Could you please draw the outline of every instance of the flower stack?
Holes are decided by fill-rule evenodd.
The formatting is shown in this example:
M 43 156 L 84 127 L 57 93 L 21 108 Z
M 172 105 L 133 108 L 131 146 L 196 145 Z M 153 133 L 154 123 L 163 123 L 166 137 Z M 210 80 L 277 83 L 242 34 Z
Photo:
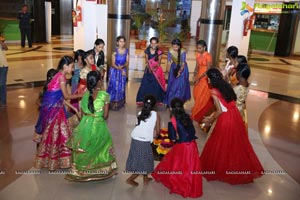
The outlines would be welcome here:
M 163 155 L 167 154 L 172 147 L 173 145 L 172 141 L 169 139 L 168 134 L 167 128 L 162 128 L 160 131 L 160 133 L 157 138 L 156 137 L 153 141 L 153 143 L 156 147 L 157 145 L 156 150 L 157 154 L 159 154 Z

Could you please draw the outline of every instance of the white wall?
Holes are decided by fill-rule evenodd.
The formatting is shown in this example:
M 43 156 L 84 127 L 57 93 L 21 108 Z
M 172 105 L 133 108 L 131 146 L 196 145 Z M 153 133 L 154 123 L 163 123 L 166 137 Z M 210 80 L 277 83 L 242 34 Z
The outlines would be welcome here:
M 191 8 L 190 25 L 191 30 L 190 28 L 191 37 L 192 36 L 196 36 L 197 22 L 197 21 L 200 17 L 201 13 L 201 10 L 202 0 L 193 0 L 191 3 Z
M 51 42 L 51 36 L 52 30 L 51 31 L 52 22 L 51 24 L 52 18 L 51 3 L 52 2 L 45 2 L 45 17 L 46 33 L 46 42 L 49 43 Z
M 230 23 L 229 33 L 227 47 L 232 46 L 236 46 L 239 50 L 239 54 L 247 57 L 249 45 L 251 30 L 248 30 L 248 32 L 247 36 L 243 36 L 243 26 L 244 28 L 243 21 L 245 17 L 246 16 L 241 16 L 240 11 L 242 10 L 240 10 L 242 6 L 242 1 L 240 0 L 233 0 L 232 3 L 232 9 Z M 254 0 L 246 0 L 246 1 L 252 8 L 254 5 Z
M 87 2 L 84 0 L 79 0 L 78 5 L 82 6 L 82 20 L 81 22 L 77 22 L 77 27 L 74 27 L 74 50 L 81 49 L 85 50 L 85 51 L 93 48 L 94 47 L 94 43 L 97 38 L 96 37 L 96 30 L 98 30 L 98 38 L 102 38 L 107 46 L 107 18 L 108 12 L 107 5 L 97 5 L 96 2 Z M 74 8 L 75 6 L 76 0 L 75 2 L 74 0 Z M 106 50 L 105 48 L 104 52 L 106 55 Z
M 60 34 L 63 35 L 72 35 L 72 14 L 71 16 L 72 10 L 72 2 L 69 0 L 62 0 L 58 1 L 60 2 Z
M 298 53 L 299 55 L 300 51 L 300 44 L 299 46 L 300 42 L 300 19 L 298 23 L 298 28 L 296 33 L 297 35 L 296 36 L 294 48 L 294 53 Z

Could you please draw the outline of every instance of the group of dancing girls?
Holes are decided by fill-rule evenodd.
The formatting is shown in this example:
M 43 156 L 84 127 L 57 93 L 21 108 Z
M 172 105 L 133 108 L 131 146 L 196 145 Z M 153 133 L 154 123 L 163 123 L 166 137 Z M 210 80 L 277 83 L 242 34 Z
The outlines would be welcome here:
M 212 67 L 212 59 L 203 40 L 197 41 L 197 62 L 194 77 L 194 93 L 195 103 L 190 117 L 184 110 L 184 103 L 191 98 L 189 79 L 189 73 L 186 61 L 186 53 L 178 39 L 174 39 L 168 53 L 168 84 L 165 88 L 165 79 L 160 63 L 162 53 L 157 46 L 158 38 L 152 37 L 149 46 L 145 51 L 146 57 L 146 69 L 137 96 L 137 102 L 144 106 L 137 117 L 137 123 L 131 134 L 132 140 L 126 166 L 126 171 L 132 174 L 126 181 L 129 185 L 137 186 L 136 178 L 142 173 L 145 186 L 150 180 L 149 173 L 157 181 L 169 188 L 171 193 L 176 193 L 186 197 L 200 197 L 202 193 L 202 175 L 209 181 L 217 180 L 233 184 L 244 184 L 252 182 L 256 178 L 262 176 L 263 169 L 248 139 L 245 116 L 245 102 L 249 84 L 247 80 L 250 75 L 250 69 L 245 59 L 238 60 L 238 51 L 236 47 L 228 47 L 227 52 L 230 61 L 223 71 Z M 57 69 L 48 74 L 47 82 L 41 99 L 40 112 L 35 131 L 34 140 L 39 144 L 34 162 L 35 169 L 47 168 L 52 171 L 63 168 L 71 168 L 65 179 L 72 181 L 88 181 L 108 178 L 116 174 L 117 166 L 113 148 L 112 137 L 105 121 L 108 117 L 109 109 L 120 109 L 125 103 L 125 90 L 128 61 L 128 50 L 125 46 L 126 39 L 121 35 L 117 39 L 117 47 L 112 56 L 112 65 L 109 72 L 109 81 L 107 91 L 103 90 L 103 79 L 105 68 L 100 69 L 95 63 L 95 52 L 98 45 L 102 45 L 98 50 L 104 48 L 104 42 L 95 41 L 95 49 L 85 52 L 80 50 L 75 53 L 75 60 L 71 57 L 65 56 L 60 60 Z M 159 115 L 154 111 L 156 103 L 163 103 L 169 106 L 171 115 L 168 125 L 169 137 L 175 144 L 154 170 L 154 163 L 151 142 L 160 130 Z M 211 127 L 207 141 L 200 156 L 197 145 L 193 120 Z M 82 118 L 78 126 L 71 132 L 71 128 L 68 124 L 65 105 L 73 109 L 76 114 L 81 110 Z M 75 63 L 75 72 L 71 82 L 78 83 L 77 87 L 72 87 L 73 94 L 68 93 L 66 76 L 72 73 Z M 67 99 L 81 99 L 80 105 L 70 104 Z
M 105 120 L 108 118 L 109 105 L 113 109 L 117 109 L 125 105 L 126 66 L 128 65 L 128 49 L 125 48 L 125 39 L 122 35 L 117 38 L 117 47 L 113 55 L 113 65 L 111 66 L 109 74 L 110 78 L 107 91 L 103 90 L 103 78 L 105 73 L 103 48 L 105 44 L 103 40 L 99 39 L 95 41 L 94 49 L 86 51 L 78 50 L 75 53 L 75 59 L 69 56 L 64 56 L 60 61 L 56 70 L 54 69 L 49 70 L 47 74 L 47 80 L 40 99 L 39 117 L 35 129 L 35 133 L 33 139 L 37 144 L 37 152 L 34 161 L 34 167 L 38 169 L 47 168 L 51 171 L 59 169 L 71 168 L 65 178 L 71 181 L 86 181 L 104 179 L 113 176 L 116 172 L 117 166 L 113 149 L 112 138 Z M 73 129 L 68 122 L 67 110 L 66 106 L 70 108 L 75 114 L 79 115 L 79 110 L 82 117 L 78 126 Z M 72 95 L 68 93 L 66 77 L 72 75 L 73 70 L 74 72 L 71 81 L 71 89 Z
M 247 184 L 263 175 L 264 170 L 250 143 L 247 132 L 246 106 L 245 102 L 249 89 L 248 79 L 251 71 L 244 56 L 238 54 L 238 47 L 232 46 L 227 49 L 227 56 L 229 60 L 223 70 L 212 66 L 212 57 L 207 51 L 206 41 L 201 40 L 197 42 L 196 66 L 194 74 L 194 88 L 193 92 L 195 103 L 190 117 L 185 111 L 183 105 L 191 97 L 188 80 L 188 70 L 185 60 L 186 55 L 178 39 L 172 40 L 172 46 L 168 53 L 168 60 L 167 71 L 170 71 L 168 78 L 168 84 L 165 94 L 163 94 L 164 88 L 160 79 L 162 70 L 158 69 L 161 53 L 157 46 L 158 38 L 151 38 L 150 45 L 146 50 L 146 68 L 137 97 L 137 103 L 144 105 L 137 118 L 137 125 L 131 134 L 132 139 L 129 154 L 126 165 L 126 171 L 133 173 L 127 180 L 128 184 L 135 186 L 140 185 L 135 180 L 139 175 L 143 175 L 144 185 L 152 179 L 147 176 L 151 174 L 154 179 L 169 188 L 170 193 L 176 193 L 186 197 L 200 197 L 202 193 L 202 175 L 209 181 L 217 180 L 231 184 Z M 175 144 L 158 165 L 154 168 L 151 146 L 152 138 L 156 136 L 159 123 L 153 123 L 160 118 L 153 109 L 156 102 L 151 95 L 155 96 L 157 100 L 161 101 L 170 107 L 171 117 L 168 127 L 169 137 Z M 195 141 L 195 130 L 192 119 L 205 127 L 210 127 L 206 143 L 200 155 Z

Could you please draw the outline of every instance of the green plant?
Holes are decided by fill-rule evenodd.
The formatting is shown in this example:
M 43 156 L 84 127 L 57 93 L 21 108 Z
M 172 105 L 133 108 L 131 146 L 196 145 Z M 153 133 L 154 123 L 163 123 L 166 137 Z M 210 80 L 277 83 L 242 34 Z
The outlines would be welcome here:
M 172 34 L 172 38 L 177 38 L 181 40 L 182 42 L 186 40 L 187 36 L 187 33 L 183 30 L 179 31 L 181 32 L 177 32 Z
M 130 29 L 133 30 L 138 30 L 138 27 L 134 24 L 136 23 L 131 23 L 131 25 Z
M 160 41 L 162 42 L 166 41 L 166 40 L 168 36 L 167 27 L 168 27 L 173 24 L 176 19 L 176 18 L 168 16 L 169 15 L 164 16 L 162 14 L 159 18 L 158 25 L 158 29 Z
M 148 34 L 147 30 L 143 30 L 142 35 L 143 33 L 143 39 L 146 40 L 147 40 L 147 36 Z
M 132 16 L 133 24 L 138 28 L 136 29 L 140 32 L 143 22 L 144 16 L 142 13 L 136 13 L 132 14 Z

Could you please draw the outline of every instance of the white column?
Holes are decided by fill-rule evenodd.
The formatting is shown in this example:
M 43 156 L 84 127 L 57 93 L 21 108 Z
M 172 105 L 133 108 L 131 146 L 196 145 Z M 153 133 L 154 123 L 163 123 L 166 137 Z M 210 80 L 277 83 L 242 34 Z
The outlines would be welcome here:
M 52 31 L 51 29 L 52 23 L 51 25 L 52 21 L 51 22 L 52 17 L 51 2 L 47 1 L 45 1 L 45 17 L 46 33 L 46 42 L 49 43 L 51 42 L 51 35 Z
M 107 18 L 108 12 L 107 5 L 105 4 L 96 4 L 96 0 L 95 2 L 88 2 L 84 0 L 79 0 L 77 5 L 81 6 L 82 10 L 82 21 L 78 21 L 77 23 L 77 27 L 74 27 L 74 51 L 78 50 L 76 49 L 81 49 L 86 51 L 93 48 L 94 47 L 94 43 L 97 38 L 97 37 L 103 39 L 106 44 L 107 44 Z M 74 9 L 76 5 L 76 1 L 74 1 Z M 104 53 L 106 54 L 106 48 Z M 97 31 L 98 33 L 95 32 Z
M 191 4 L 191 8 L 190 25 L 190 30 L 191 36 L 196 36 L 197 24 L 197 22 L 201 15 L 201 10 L 202 0 L 192 0 Z
M 251 30 L 248 30 L 247 36 L 243 36 L 244 20 L 245 19 L 249 17 L 253 14 L 252 12 L 241 14 L 242 2 L 241 0 L 233 0 L 232 3 L 232 9 L 230 22 L 229 35 L 228 40 L 227 47 L 232 46 L 236 46 L 239 50 L 239 54 L 247 57 L 249 45 Z M 252 8 L 254 8 L 254 0 L 246 0 L 245 2 Z

